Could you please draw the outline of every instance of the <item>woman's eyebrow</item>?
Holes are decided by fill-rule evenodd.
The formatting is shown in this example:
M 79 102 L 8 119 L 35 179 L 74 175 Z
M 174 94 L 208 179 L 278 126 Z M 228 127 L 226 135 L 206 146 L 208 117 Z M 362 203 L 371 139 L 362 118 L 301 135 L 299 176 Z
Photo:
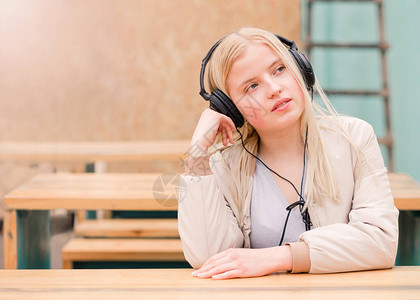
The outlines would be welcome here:
M 253 80 L 257 77 L 253 77 L 251 78 L 246 80 L 241 83 L 239 87 L 241 87 L 252 81 L 255 81 Z
M 241 87 L 250 82 L 254 80 L 257 77 L 254 77 L 250 78 L 242 82 L 239 87 Z M 276 59 L 267 69 L 269 70 L 270 69 L 274 66 L 282 61 L 280 58 L 278 59 Z
M 270 69 L 277 64 L 283 61 L 279 58 L 277 59 L 267 68 Z

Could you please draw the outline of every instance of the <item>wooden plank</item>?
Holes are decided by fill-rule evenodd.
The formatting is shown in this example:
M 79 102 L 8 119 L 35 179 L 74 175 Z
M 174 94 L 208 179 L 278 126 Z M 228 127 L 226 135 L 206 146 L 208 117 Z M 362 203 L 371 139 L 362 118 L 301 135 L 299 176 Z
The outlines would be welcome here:
M 125 238 L 158 237 L 179 237 L 177 219 L 103 219 L 101 220 L 86 220 L 75 226 L 75 234 L 79 236 L 90 237 L 105 237 L 112 238 L 116 237 Z
M 113 289 L 105 288 L 102 290 L 94 290 L 88 289 L 81 291 L 76 289 L 72 290 L 46 291 L 29 292 L 22 289 L 22 291 L 6 291 L 7 300 L 36 299 L 42 300 L 47 299 L 74 300 L 72 299 L 85 300 L 89 300 L 93 299 L 106 300 L 122 299 L 127 300 L 150 299 L 195 299 L 199 298 L 200 300 L 227 299 L 231 298 L 244 300 L 267 299 L 277 299 L 279 294 L 286 299 L 319 299 L 323 300 L 328 299 L 379 299 L 383 300 L 392 299 L 418 299 L 415 291 L 409 289 L 398 291 L 394 289 L 385 289 L 381 290 L 377 289 L 362 291 L 363 288 L 354 287 L 349 292 L 346 288 L 336 289 L 329 287 L 323 287 L 315 290 L 299 289 L 295 287 L 288 289 L 281 287 L 275 287 L 271 289 L 246 287 L 242 291 L 238 288 L 230 288 L 228 287 L 220 289 L 208 288 L 202 288 L 198 291 L 188 287 L 181 289 L 170 290 L 140 288 L 134 290 L 130 289 Z
M 396 267 L 392 269 L 354 272 L 327 274 L 301 274 L 279 273 L 269 276 L 218 281 L 214 280 L 198 279 L 191 276 L 192 269 L 128 269 L 90 270 L 86 269 L 72 270 L 0 270 L 0 287 L 11 289 L 45 290 L 50 289 L 78 289 L 82 288 L 89 289 L 118 289 L 159 288 L 163 289 L 188 288 L 212 288 L 216 289 L 229 287 L 236 288 L 253 288 L 257 287 L 266 288 L 300 288 L 311 287 L 315 288 L 330 287 L 340 288 L 349 287 L 390 287 L 401 287 L 401 291 L 405 288 L 420 289 L 420 266 L 408 266 L 404 267 Z
M 53 198 L 55 197 L 38 199 L 34 198 L 21 199 L 5 198 L 5 202 L 8 201 L 11 208 L 16 209 L 41 210 L 47 210 L 61 208 L 71 210 L 95 210 L 99 209 L 118 210 L 150 210 L 163 211 L 170 210 L 174 211 L 177 210 L 177 198 L 173 197 L 169 198 L 165 204 L 163 205 L 155 200 L 152 193 L 144 193 L 130 197 L 126 195 L 121 195 L 121 197 L 113 197 L 101 194 L 99 199 L 91 199 L 87 197 L 81 199 L 75 195 L 74 196 L 66 194 L 61 199 Z
M 161 174 L 157 173 L 137 174 L 91 174 L 39 174 L 29 181 L 6 195 L 3 201 L 12 209 L 23 209 L 44 210 L 60 208 L 79 210 L 88 209 L 95 210 L 99 209 L 118 210 L 177 210 L 178 195 L 180 178 L 178 174 Z
M 48 161 L 72 162 L 115 161 L 123 162 L 130 161 L 151 161 L 155 160 L 168 161 L 176 161 L 185 158 L 190 144 L 190 140 L 150 140 L 152 141 L 130 142 L 51 142 L 0 142 L 0 160 L 17 161 L 29 161 L 33 162 Z
M 17 269 L 17 218 L 15 210 L 11 210 L 6 207 L 4 213 L 4 226 L 3 230 L 4 244 L 4 265 L 5 269 Z
M 280 295 L 287 298 L 330 299 L 417 299 L 420 291 L 420 267 L 397 267 L 387 270 L 382 270 L 319 275 L 315 274 L 301 274 L 279 273 L 268 276 L 227 280 L 199 279 L 191 276 L 192 269 L 145 269 L 105 270 L 0 270 L 0 297 L 6 299 L 25 299 L 26 295 L 30 299 L 121 299 L 157 298 L 172 299 L 216 299 L 229 299 L 233 298 L 248 299 L 277 299 Z
M 142 261 L 185 261 L 183 253 L 180 239 L 90 239 L 76 238 L 69 241 L 62 249 L 62 257 L 63 261 L 133 261 L 137 260 Z
M 58 208 L 73 209 L 90 209 L 95 210 L 99 209 L 120 210 L 177 210 L 177 199 L 176 195 L 183 187 L 179 185 L 179 175 L 173 174 L 165 174 L 173 177 L 173 182 L 169 185 L 170 189 L 166 190 L 168 198 L 154 199 L 160 193 L 154 193 L 154 184 L 158 184 L 162 174 L 156 173 L 146 174 L 39 174 L 31 180 L 5 196 L 5 203 L 12 209 L 54 209 Z M 395 173 L 389 175 L 392 191 L 397 208 L 401 210 L 420 210 L 420 185 L 407 174 Z
M 88 289 L 81 291 L 76 289 L 72 290 L 52 290 L 29 292 L 24 290 L 18 291 L 7 291 L 5 294 L 8 300 L 35 299 L 43 300 L 48 299 L 73 300 L 90 300 L 94 299 L 103 300 L 107 300 L 122 299 L 127 300 L 150 299 L 190 299 L 194 300 L 198 298 L 202 300 L 227 299 L 235 298 L 245 300 L 266 299 L 277 299 L 279 294 L 286 299 L 318 299 L 322 300 L 329 299 L 379 299 L 383 300 L 392 299 L 417 299 L 416 293 L 419 291 L 407 290 L 386 289 L 380 290 L 379 289 L 365 290 L 357 287 L 353 288 L 349 291 L 345 288 L 335 289 L 332 287 L 324 287 L 315 290 L 299 289 L 296 286 L 291 289 L 279 287 L 268 290 L 265 288 L 256 288 L 248 287 L 241 290 L 238 288 L 225 288 L 216 290 L 212 288 L 200 288 L 200 291 L 189 288 L 170 290 L 139 288 L 135 290 L 128 289 L 113 289 L 105 288 L 102 290 L 94 290 Z
M 177 210 L 177 199 L 173 197 L 171 198 L 163 206 L 153 198 L 152 192 L 147 194 L 142 194 L 134 196 L 130 198 L 126 195 L 122 195 L 123 198 L 115 197 L 115 198 L 104 196 L 99 199 L 91 199 L 87 198 L 81 199 L 77 196 L 73 197 L 70 195 L 65 195 L 66 198 L 59 199 L 55 198 L 41 199 L 32 198 L 26 199 L 19 199 L 5 198 L 5 202 L 8 201 L 13 209 L 45 210 L 60 208 L 71 210 L 96 210 L 100 209 L 115 210 L 134 210 L 157 211 L 173 211 Z
M 420 210 L 420 184 L 407 174 L 401 173 L 388 173 L 391 189 L 394 199 L 396 207 L 400 210 Z

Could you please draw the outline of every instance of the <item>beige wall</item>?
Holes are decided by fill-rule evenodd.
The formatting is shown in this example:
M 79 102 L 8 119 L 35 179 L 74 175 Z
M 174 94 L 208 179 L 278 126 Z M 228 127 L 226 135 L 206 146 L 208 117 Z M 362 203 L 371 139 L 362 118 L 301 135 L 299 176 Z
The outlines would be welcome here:
M 260 27 L 299 41 L 300 25 L 299 0 L 241 0 L 234 1 L 212 0 L 141 0 L 124 1 L 90 0 L 79 1 L 57 0 L 16 1 L 0 0 L 0 140 L 29 141 L 105 141 L 178 138 L 190 138 L 201 111 L 208 105 L 198 94 L 199 86 L 198 82 L 201 60 L 213 43 L 222 36 L 243 26 Z

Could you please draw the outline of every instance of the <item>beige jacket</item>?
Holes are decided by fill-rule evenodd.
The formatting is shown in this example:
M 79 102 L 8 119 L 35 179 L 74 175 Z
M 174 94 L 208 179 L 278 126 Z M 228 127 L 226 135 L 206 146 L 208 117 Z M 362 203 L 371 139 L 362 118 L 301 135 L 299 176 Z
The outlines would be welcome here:
M 355 170 L 357 156 L 347 140 L 337 132 L 330 129 L 331 124 L 326 118 L 318 118 L 322 138 L 335 173 L 341 200 L 340 204 L 327 199 L 314 203 L 308 203 L 309 212 L 313 225 L 313 229 L 302 234 L 298 242 L 290 244 L 293 258 L 293 272 L 328 273 L 393 267 L 396 255 L 398 236 L 398 211 L 395 207 L 388 180 L 387 173 L 373 129 L 369 124 L 359 119 L 339 116 L 339 120 L 354 142 L 364 151 L 371 166 L 372 170 L 364 163 L 361 167 L 360 177 Z M 239 155 L 243 149 L 241 144 L 217 152 L 210 157 L 211 172 L 206 175 L 182 175 L 181 180 L 187 187 L 184 195 L 180 195 L 178 213 L 178 227 L 185 257 L 194 268 L 199 268 L 213 255 L 229 248 L 250 247 L 250 204 L 252 191 L 253 177 L 249 176 L 249 188 L 247 192 L 241 215 L 234 201 L 238 194 L 237 178 L 233 174 L 238 168 Z M 251 170 L 255 170 L 255 160 Z

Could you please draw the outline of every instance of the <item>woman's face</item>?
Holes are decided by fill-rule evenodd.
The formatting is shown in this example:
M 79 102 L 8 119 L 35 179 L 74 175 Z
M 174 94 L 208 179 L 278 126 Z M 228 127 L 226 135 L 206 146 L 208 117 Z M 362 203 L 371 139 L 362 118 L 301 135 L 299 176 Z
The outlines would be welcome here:
M 286 68 L 282 61 L 274 51 L 266 45 L 262 44 L 250 44 L 244 53 L 239 56 L 233 63 L 227 77 L 227 89 L 232 100 L 244 117 L 258 132 L 285 129 L 298 123 L 304 108 L 304 96 L 302 90 L 290 71 Z

